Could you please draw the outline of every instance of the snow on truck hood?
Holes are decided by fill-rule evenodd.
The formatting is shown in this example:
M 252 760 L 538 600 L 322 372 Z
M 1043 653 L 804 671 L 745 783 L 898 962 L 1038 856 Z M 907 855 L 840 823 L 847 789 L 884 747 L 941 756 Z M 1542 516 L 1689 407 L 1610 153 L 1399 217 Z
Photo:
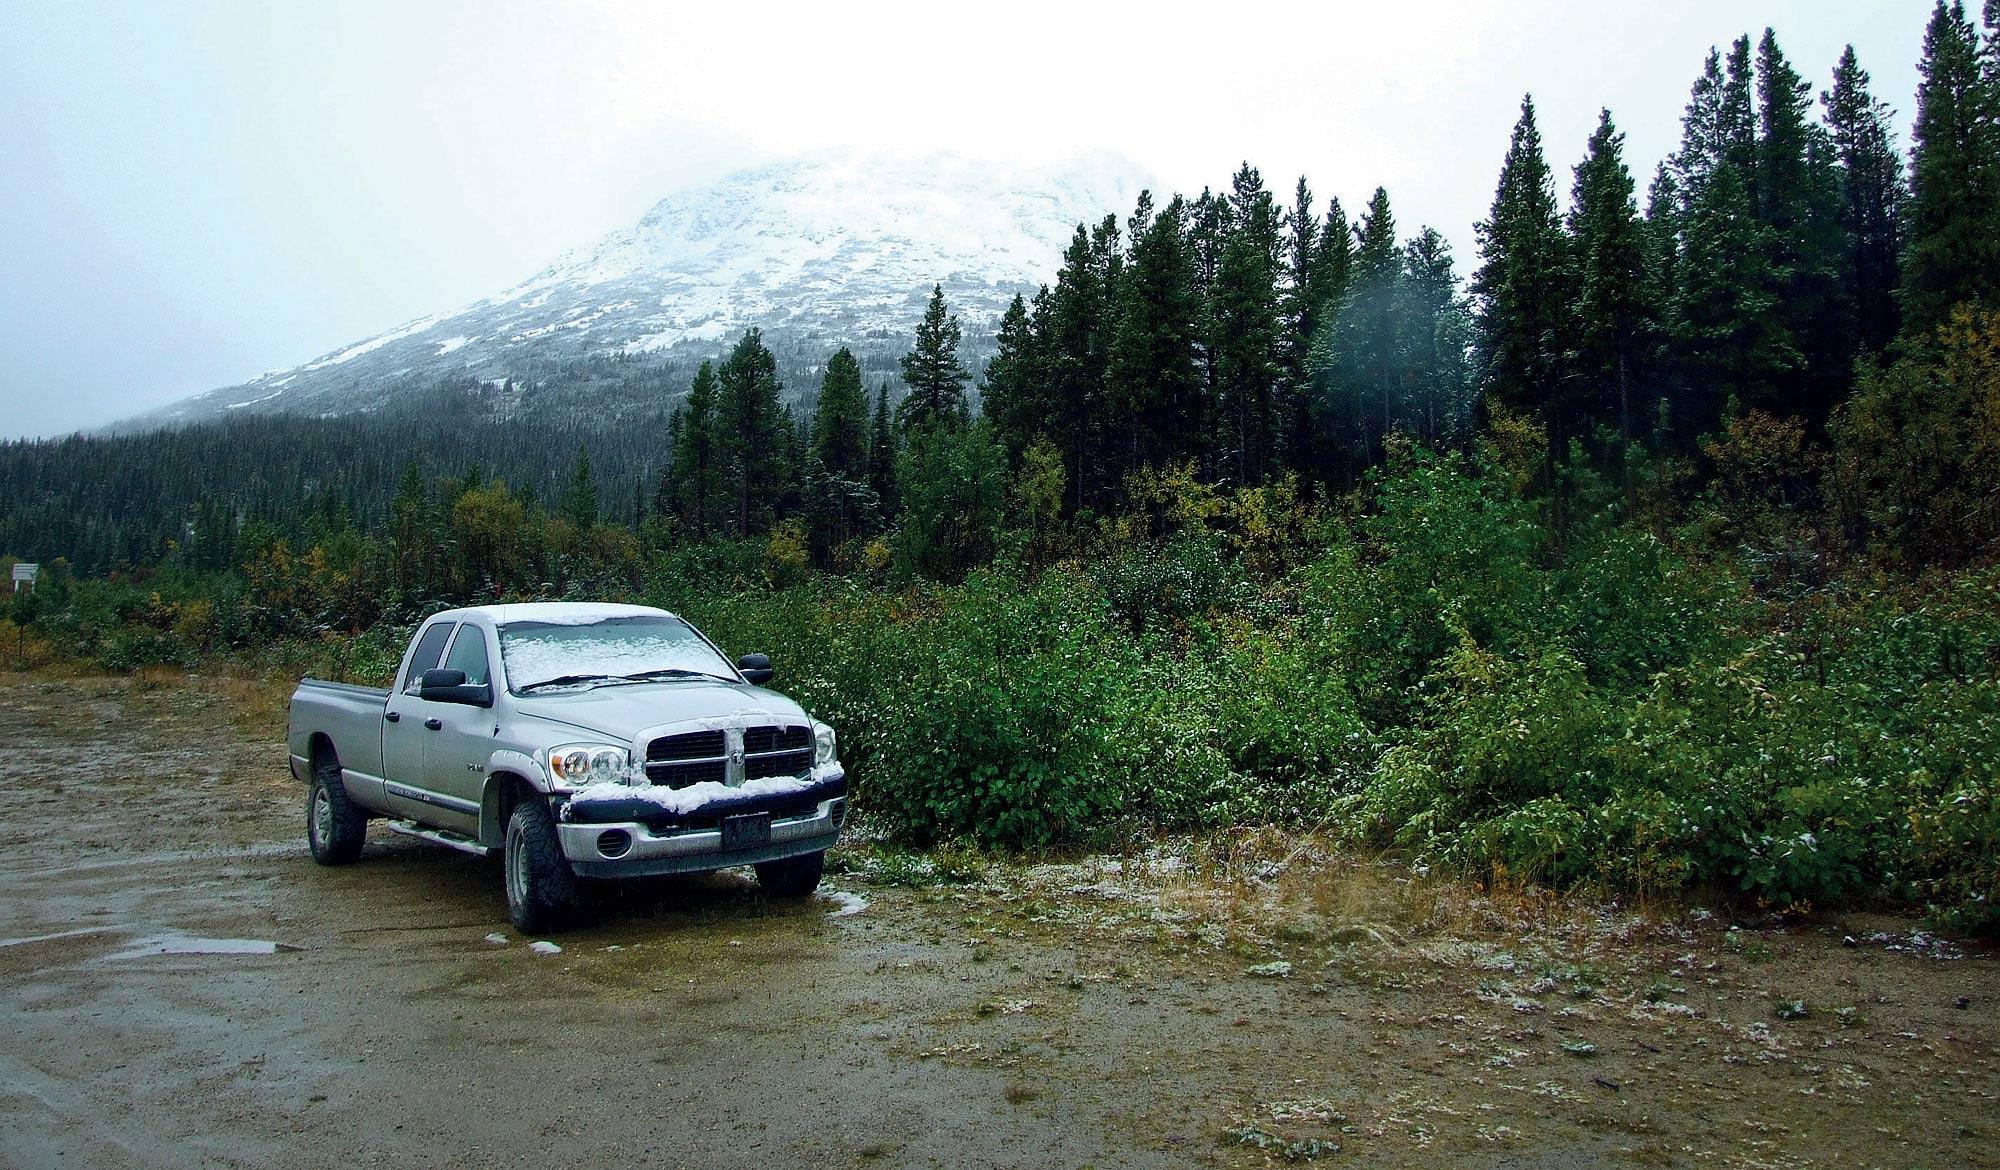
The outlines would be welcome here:
M 774 691 L 750 685 L 691 680 L 608 684 L 589 689 L 545 695 L 516 696 L 514 703 L 518 713 L 544 721 L 561 724 L 627 741 L 648 728 L 685 721 L 765 720 L 782 723 L 810 722 L 801 705 Z

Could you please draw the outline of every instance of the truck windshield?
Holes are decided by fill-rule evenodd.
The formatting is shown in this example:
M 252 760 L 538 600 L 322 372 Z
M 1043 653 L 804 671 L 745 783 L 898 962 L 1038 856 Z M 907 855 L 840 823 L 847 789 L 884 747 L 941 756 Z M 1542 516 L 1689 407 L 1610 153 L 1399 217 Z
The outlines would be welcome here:
M 688 676 L 709 676 L 737 682 L 736 670 L 685 622 L 665 614 L 603 618 L 583 624 L 520 622 L 505 624 L 498 632 L 509 690 L 517 694 L 531 689 L 558 690 L 565 687 Z

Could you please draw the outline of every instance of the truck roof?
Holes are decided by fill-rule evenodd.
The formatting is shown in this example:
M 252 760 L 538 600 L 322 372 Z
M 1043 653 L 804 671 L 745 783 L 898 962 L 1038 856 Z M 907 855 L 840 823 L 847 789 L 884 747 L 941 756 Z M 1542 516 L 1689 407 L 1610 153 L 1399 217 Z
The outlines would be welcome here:
M 522 622 L 583 625 L 618 617 L 651 616 L 672 616 L 668 611 L 654 607 L 607 603 L 562 602 L 499 604 L 464 607 L 442 611 L 432 617 L 459 620 L 482 618 L 495 625 Z

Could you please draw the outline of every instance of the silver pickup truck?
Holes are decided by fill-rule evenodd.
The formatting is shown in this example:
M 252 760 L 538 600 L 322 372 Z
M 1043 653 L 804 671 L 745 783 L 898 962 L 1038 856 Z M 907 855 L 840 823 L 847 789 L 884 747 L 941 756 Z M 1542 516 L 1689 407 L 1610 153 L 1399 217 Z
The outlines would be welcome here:
M 436 613 L 415 632 L 390 690 L 305 679 L 290 700 L 289 750 L 293 775 L 308 784 L 307 839 L 314 860 L 333 866 L 359 857 L 370 819 L 383 818 L 390 829 L 482 856 L 501 852 L 510 914 L 518 930 L 539 933 L 559 924 L 574 904 L 578 877 L 614 878 L 754 865 L 760 885 L 776 896 L 804 896 L 815 889 L 846 814 L 846 784 L 833 730 L 764 684 L 773 676 L 768 657 L 751 654 L 734 663 L 687 622 L 661 609 L 621 605 L 550 603 L 472 607 Z

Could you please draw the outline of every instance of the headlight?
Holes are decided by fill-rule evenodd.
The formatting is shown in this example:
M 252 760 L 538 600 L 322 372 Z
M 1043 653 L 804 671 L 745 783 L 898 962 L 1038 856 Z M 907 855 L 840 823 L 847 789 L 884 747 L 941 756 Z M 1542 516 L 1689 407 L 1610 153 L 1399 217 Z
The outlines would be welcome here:
M 586 743 L 566 745 L 549 749 L 546 755 L 549 773 L 557 786 L 573 789 L 601 783 L 636 783 L 636 771 L 633 767 L 629 750 L 619 746 Z
M 834 730 L 827 724 L 814 722 L 815 751 L 814 762 L 816 766 L 833 763 L 836 759 L 836 738 Z

